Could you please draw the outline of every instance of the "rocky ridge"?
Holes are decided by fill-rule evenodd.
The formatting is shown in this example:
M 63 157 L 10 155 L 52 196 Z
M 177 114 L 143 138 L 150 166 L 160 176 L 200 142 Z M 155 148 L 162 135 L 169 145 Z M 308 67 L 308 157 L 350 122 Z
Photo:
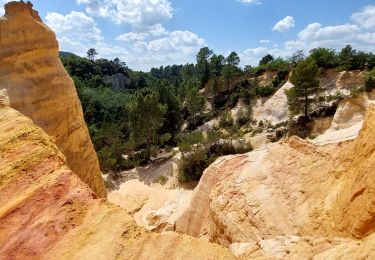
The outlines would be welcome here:
M 55 138 L 57 146 L 64 155 L 70 168 L 101 197 L 106 197 L 104 182 L 101 176 L 98 160 L 89 135 L 87 127 L 84 121 L 81 105 L 72 80 L 65 70 L 59 58 L 58 45 L 55 35 L 48 27 L 43 24 L 41 19 L 36 11 L 32 9 L 32 3 L 12 2 L 5 5 L 5 16 L 0 19 L 0 87 L 5 89 L 9 98 L 10 106 L 29 117 L 49 135 Z
M 325 255 L 332 259 L 343 256 L 349 251 L 357 257 L 373 257 L 375 222 L 375 197 L 373 169 L 375 144 L 374 140 L 375 116 L 375 106 L 369 106 L 364 125 L 357 139 L 351 142 L 343 142 L 320 146 L 315 145 L 310 142 L 294 137 L 267 146 L 247 154 L 220 158 L 205 171 L 201 181 L 192 196 L 190 207 L 177 223 L 175 230 L 237 249 L 247 247 L 246 252 L 251 256 L 295 258 L 301 251 L 309 257 Z M 354 246 L 341 251 L 341 249 L 350 245 Z
M 93 191 L 85 184 L 67 167 L 65 158 L 54 143 L 54 139 L 49 136 L 29 119 L 20 113 L 4 105 L 0 105 L 0 259 L 138 259 L 234 259 L 233 255 L 224 247 L 187 236 L 173 233 L 152 234 L 137 226 L 128 210 L 114 205 L 103 199 L 98 199 Z M 1 104 L 7 103 L 2 100 Z

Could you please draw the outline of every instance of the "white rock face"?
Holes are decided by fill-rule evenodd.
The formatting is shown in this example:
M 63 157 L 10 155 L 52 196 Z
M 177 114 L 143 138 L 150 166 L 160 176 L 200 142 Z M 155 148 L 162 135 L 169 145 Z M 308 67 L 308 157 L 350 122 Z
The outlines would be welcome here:
M 370 104 L 375 104 L 375 91 L 371 91 L 373 92 L 363 94 L 358 97 L 353 99 L 343 100 L 339 105 L 333 120 L 331 126 L 325 133 L 312 141 L 316 144 L 321 145 L 355 139 L 358 135 L 359 132 L 362 127 L 364 120 L 366 111 Z
M 119 190 L 108 193 L 108 200 L 114 204 L 118 205 L 128 210 L 133 215 L 135 220 L 138 225 L 150 230 L 163 231 L 174 231 L 175 222 L 187 208 L 190 202 L 192 191 L 181 189 L 166 189 L 159 184 L 147 185 L 135 179 L 136 180 L 130 180 L 121 185 Z
M 274 125 L 288 120 L 289 118 L 288 106 L 287 102 L 287 98 L 285 94 L 285 90 L 287 90 L 293 87 L 293 86 L 289 81 L 283 85 L 274 95 L 259 107 L 255 109 L 253 116 L 255 120 L 260 121 L 266 121 Z

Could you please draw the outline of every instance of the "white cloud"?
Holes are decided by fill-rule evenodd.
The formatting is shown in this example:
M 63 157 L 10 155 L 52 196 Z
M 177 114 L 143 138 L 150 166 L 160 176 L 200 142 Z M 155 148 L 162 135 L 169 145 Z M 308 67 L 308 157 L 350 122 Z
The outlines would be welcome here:
M 257 4 L 258 5 L 262 3 L 261 0 L 237 0 L 240 2 L 246 4 Z
M 151 31 L 155 29 L 155 25 L 159 27 L 173 16 L 173 9 L 170 2 L 167 0 L 94 0 L 77 0 L 77 4 L 82 4 L 86 6 L 85 10 L 89 14 L 93 16 L 103 17 L 111 19 L 114 22 L 118 24 L 126 23 L 132 26 L 133 30 L 141 32 Z
M 291 29 L 291 28 L 295 27 L 295 22 L 294 18 L 290 16 L 286 16 L 286 17 L 279 21 L 275 24 L 272 30 L 275 31 L 281 32 L 285 32 Z
M 375 27 L 375 7 L 374 5 L 372 6 L 367 6 L 362 9 L 361 12 L 356 13 L 352 14 L 351 18 L 353 21 L 354 22 L 360 26 L 365 28 L 370 29 Z
M 200 48 L 206 45 L 206 41 L 194 33 L 189 31 L 175 31 L 169 32 L 163 27 L 163 23 L 171 17 L 173 9 L 170 5 L 169 1 L 163 0 L 77 0 L 77 3 L 86 5 L 86 12 L 90 15 L 104 17 L 111 19 L 117 23 L 125 23 L 131 25 L 131 30 L 117 37 L 116 40 L 124 42 L 121 47 L 114 44 L 109 44 L 105 42 L 93 18 L 83 13 L 73 12 L 65 16 L 57 13 L 49 13 L 46 18 L 47 24 L 55 30 L 62 50 L 72 52 L 82 56 L 86 56 L 86 51 L 90 48 L 95 48 L 99 54 L 98 57 L 112 59 L 117 57 L 126 62 L 133 69 L 148 71 L 152 67 L 157 67 L 162 65 L 179 64 L 189 62 L 193 62 L 196 54 Z
M 4 6 L 6 3 L 12 1 L 10 0 L 0 0 L 0 16 L 3 16 L 5 12 L 4 7 Z
M 86 41 L 93 42 L 102 40 L 101 30 L 97 27 L 96 23 L 92 18 L 81 12 L 72 11 L 70 14 L 64 15 L 54 12 L 49 12 L 46 17 L 46 24 L 54 30 L 59 37 L 64 37 L 64 36 L 82 41 Z
M 187 62 L 187 58 L 191 62 L 198 50 L 206 44 L 205 40 L 199 37 L 195 34 L 191 32 L 187 31 L 175 31 L 170 33 L 167 37 L 161 38 L 147 42 L 141 42 L 143 41 L 136 42 L 132 45 L 133 51 L 138 55 L 140 55 L 144 63 L 149 64 L 155 64 L 152 66 L 158 66 L 176 63 L 178 64 Z
M 140 33 L 130 32 L 121 35 L 117 37 L 116 36 L 116 40 L 128 42 L 132 42 L 141 41 L 145 40 L 148 34 L 144 33 Z
M 344 39 L 350 37 L 355 33 L 359 33 L 360 29 L 357 25 L 347 24 L 340 25 L 336 26 L 330 26 L 324 27 L 319 23 L 313 23 L 308 25 L 305 29 L 301 31 L 298 35 L 300 39 L 305 41 L 322 40 L 337 39 L 335 40 Z
M 270 40 L 260 40 L 259 42 L 263 44 L 267 44 L 270 43 Z

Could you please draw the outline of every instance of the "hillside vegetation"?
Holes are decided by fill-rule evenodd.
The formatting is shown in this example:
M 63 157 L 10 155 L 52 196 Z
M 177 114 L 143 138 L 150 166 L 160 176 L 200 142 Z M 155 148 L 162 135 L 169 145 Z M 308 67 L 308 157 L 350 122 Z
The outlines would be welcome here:
M 203 162 L 184 162 L 192 169 L 199 168 L 181 179 L 199 179 L 202 172 L 217 156 L 242 151 L 244 147 L 235 147 L 212 153 L 212 146 L 226 139 L 228 144 L 233 144 L 232 140 L 240 138 L 243 134 L 251 132 L 255 135 L 261 133 L 266 126 L 263 121 L 257 122 L 252 119 L 252 101 L 258 98 L 268 98 L 285 84 L 291 71 L 296 70 L 295 74 L 290 80 L 296 86 L 287 92 L 289 107 L 293 115 L 302 116 L 302 120 L 295 117 L 295 128 L 300 129 L 292 133 L 303 133 L 312 116 L 317 118 L 319 109 L 326 109 L 327 103 L 333 104 L 344 97 L 339 93 L 334 96 L 325 97 L 320 95 L 318 79 L 321 72 L 328 69 L 342 70 L 366 70 L 364 87 L 353 86 L 353 94 L 363 91 L 369 91 L 375 87 L 374 74 L 375 54 L 357 51 L 348 45 L 339 52 L 326 48 L 312 49 L 306 57 L 301 50 L 287 59 L 266 55 L 256 67 L 246 66 L 241 69 L 239 56 L 234 51 L 227 57 L 216 54 L 207 47 L 200 49 L 195 64 L 175 65 L 151 69 L 149 73 L 134 71 L 127 67 L 125 62 L 118 60 L 95 59 L 96 53 L 94 49 L 89 50 L 87 58 L 63 54 L 61 59 L 65 67 L 74 80 L 83 108 L 86 121 L 99 158 L 102 171 L 119 171 L 129 169 L 139 165 L 148 163 L 162 149 L 169 151 L 173 147 L 193 147 L 197 143 L 204 143 L 205 151 Z M 212 119 L 219 119 L 219 125 L 210 129 L 210 136 L 220 136 L 213 141 L 205 136 L 193 139 L 190 134 Z M 123 79 L 121 85 L 115 87 L 106 79 L 120 75 Z M 233 118 L 230 112 L 240 100 L 245 104 L 238 112 L 237 118 Z M 190 154 L 203 150 L 193 151 L 189 149 L 187 158 L 196 158 Z M 286 133 L 280 132 L 276 140 Z M 251 149 L 251 145 L 247 144 L 245 150 Z M 306 85 L 307 80 L 316 84 Z M 192 163 L 199 166 L 190 167 Z M 311 68 L 315 71 L 312 75 Z

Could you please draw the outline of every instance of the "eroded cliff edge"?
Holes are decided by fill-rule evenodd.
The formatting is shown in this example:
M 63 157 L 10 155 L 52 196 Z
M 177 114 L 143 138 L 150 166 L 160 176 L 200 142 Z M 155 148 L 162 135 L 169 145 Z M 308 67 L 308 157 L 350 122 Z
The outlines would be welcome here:
M 58 44 L 54 32 L 42 23 L 41 19 L 30 3 L 11 2 L 5 5 L 5 16 L 0 19 L 0 87 L 8 91 L 10 106 L 29 117 L 49 135 L 54 137 L 59 150 L 64 154 L 71 169 L 101 197 L 106 197 L 104 182 L 101 175 L 98 160 L 89 135 L 87 127 L 84 121 L 81 105 L 72 80 L 65 70 L 58 56 Z
M 0 259 L 7 259 L 234 259 L 233 255 L 224 247 L 187 236 L 173 233 L 152 234 L 137 226 L 128 211 L 112 204 L 105 199 L 97 199 L 93 191 L 70 170 L 65 163 L 65 158 L 53 142 L 54 140 L 28 118 L 5 105 L 3 99 L 7 100 L 4 94 L 0 92 Z
M 236 252 L 247 257 L 282 258 L 292 258 L 296 256 L 309 258 L 326 259 L 348 258 L 353 259 L 374 259 L 375 237 L 375 177 L 374 173 L 375 157 L 375 106 L 371 105 L 367 111 L 364 124 L 356 140 L 319 146 L 308 141 L 293 137 L 267 146 L 247 154 L 220 158 L 205 171 L 201 180 L 193 194 L 190 207 L 176 225 L 177 231 L 204 238 L 230 247 Z

